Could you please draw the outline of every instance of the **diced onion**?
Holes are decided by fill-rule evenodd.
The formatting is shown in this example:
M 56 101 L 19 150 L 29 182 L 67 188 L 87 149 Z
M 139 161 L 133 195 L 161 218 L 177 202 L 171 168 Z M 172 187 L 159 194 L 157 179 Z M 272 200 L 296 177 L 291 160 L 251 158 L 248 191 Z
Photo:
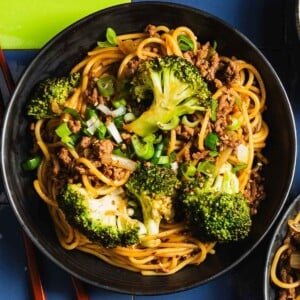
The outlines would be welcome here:
M 240 144 L 237 148 L 237 157 L 239 161 L 243 163 L 247 163 L 248 161 L 249 152 L 247 146 L 243 144 Z
M 113 154 L 107 154 L 102 156 L 101 161 L 104 164 L 111 165 L 116 167 L 120 167 L 126 169 L 130 171 L 134 171 L 136 169 L 137 163 L 134 161 L 125 157 L 123 157 Z
M 111 157 L 113 166 L 114 165 L 116 165 L 123 168 L 128 170 L 133 171 L 136 169 L 137 163 L 134 161 L 125 157 L 123 157 L 116 155 L 112 154 Z

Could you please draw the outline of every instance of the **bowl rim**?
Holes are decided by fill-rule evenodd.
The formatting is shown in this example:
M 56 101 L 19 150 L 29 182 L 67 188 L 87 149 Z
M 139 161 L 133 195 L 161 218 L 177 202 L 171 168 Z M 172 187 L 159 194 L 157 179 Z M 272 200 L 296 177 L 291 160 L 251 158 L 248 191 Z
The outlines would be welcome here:
M 207 17 L 212 18 L 235 33 L 248 44 L 254 47 L 268 68 L 271 69 L 287 100 L 286 104 L 290 114 L 291 120 L 294 129 L 296 128 L 291 106 L 283 86 L 276 72 L 263 54 L 246 36 L 221 19 L 200 9 L 185 5 L 173 3 L 156 1 L 144 1 L 142 2 L 138 2 L 122 4 L 110 7 L 93 13 L 77 21 L 65 28 L 46 43 L 44 47 L 39 52 L 31 62 L 22 75 L 16 89 L 13 94 L 6 113 L 3 124 L 3 128 L 7 128 L 8 119 L 10 114 L 12 113 L 14 100 L 19 92 L 19 87 L 26 78 L 28 72 L 36 63 L 47 52 L 49 47 L 56 42 L 56 40 L 64 36 L 74 25 L 78 26 L 95 15 L 103 14 L 120 9 L 125 9 L 131 7 L 137 7 L 147 5 L 155 5 L 166 8 L 171 7 L 180 9 L 184 9 L 190 12 L 196 12 Z M 296 160 L 297 146 L 296 140 L 297 140 L 296 132 L 293 132 L 294 149 L 295 154 L 292 160 L 290 175 L 290 182 L 286 187 L 285 196 L 282 200 L 281 205 L 273 219 L 268 226 L 267 229 L 253 245 L 248 251 L 239 256 L 239 258 L 224 269 L 222 271 L 199 283 L 169 291 L 155 291 L 151 293 L 136 292 L 129 289 L 125 290 L 114 287 L 100 285 L 81 277 L 65 266 L 56 258 L 51 255 L 45 247 L 39 243 L 38 239 L 34 236 L 29 227 L 25 224 L 16 207 L 9 189 L 9 185 L 6 178 L 5 159 L 4 151 L 1 151 L 1 162 L 2 175 L 6 192 L 10 203 L 20 223 L 26 232 L 30 237 L 38 248 L 50 259 L 63 269 L 77 277 L 91 284 L 113 291 L 124 293 L 129 293 L 139 295 L 144 295 L 148 294 L 155 295 L 181 291 L 198 286 L 216 278 L 233 268 L 249 255 L 249 254 L 262 240 L 270 229 L 277 218 L 286 200 L 292 184 L 292 179 L 294 176 Z M 1 147 L 4 150 L 5 142 L 5 138 L 6 130 L 2 130 Z

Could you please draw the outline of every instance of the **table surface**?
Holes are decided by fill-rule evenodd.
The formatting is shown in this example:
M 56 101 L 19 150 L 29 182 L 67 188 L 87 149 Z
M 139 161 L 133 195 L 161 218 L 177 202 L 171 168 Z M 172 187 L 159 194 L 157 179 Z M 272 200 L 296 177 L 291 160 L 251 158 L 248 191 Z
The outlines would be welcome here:
M 260 49 L 276 70 L 288 94 L 294 113 L 297 127 L 300 126 L 300 43 L 297 36 L 294 13 L 295 9 L 295 4 L 293 0 L 200 0 L 171 1 L 171 2 L 186 4 L 198 8 L 217 16 L 233 26 L 243 33 Z M 227 273 L 208 283 L 181 293 L 157 296 L 136 296 L 116 293 L 104 290 L 91 286 L 87 286 L 91 299 L 135 299 L 139 300 L 148 299 L 166 300 L 171 299 L 227 299 L 256 300 L 263 299 L 263 281 L 264 265 L 270 238 L 277 222 L 266 237 L 250 255 L 237 266 Z M 5 196 L 3 192 L 3 187 L 0 187 L 0 299 L 32 299 L 32 294 L 29 282 L 26 261 L 22 239 L 22 231 L 10 207 L 1 203 L 5 202 Z M 74 299 L 75 297 L 69 275 L 55 265 L 37 250 L 37 256 L 43 283 L 46 289 L 47 299 Z M 26 67 L 36 55 L 38 50 L 6 50 L 5 54 L 14 77 L 17 82 Z M 296 173 L 289 197 L 285 207 L 300 193 L 300 172 L 299 161 L 297 161 Z M 5 102 L 9 100 L 8 94 L 4 91 Z M 0 75 L 1 82 L 3 86 L 3 79 Z

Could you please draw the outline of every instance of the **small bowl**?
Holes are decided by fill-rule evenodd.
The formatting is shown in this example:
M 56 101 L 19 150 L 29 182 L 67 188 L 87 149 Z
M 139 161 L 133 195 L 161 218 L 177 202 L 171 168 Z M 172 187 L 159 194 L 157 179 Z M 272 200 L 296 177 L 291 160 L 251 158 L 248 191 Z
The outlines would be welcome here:
M 288 232 L 288 228 L 287 221 L 295 217 L 298 212 L 300 212 L 300 194 L 292 202 L 288 207 L 280 219 L 271 239 L 267 254 L 264 276 L 264 296 L 266 300 L 273 300 L 277 299 L 276 297 L 277 289 L 271 280 L 270 275 L 270 271 L 273 259 L 275 254 L 277 250 L 282 244 Z

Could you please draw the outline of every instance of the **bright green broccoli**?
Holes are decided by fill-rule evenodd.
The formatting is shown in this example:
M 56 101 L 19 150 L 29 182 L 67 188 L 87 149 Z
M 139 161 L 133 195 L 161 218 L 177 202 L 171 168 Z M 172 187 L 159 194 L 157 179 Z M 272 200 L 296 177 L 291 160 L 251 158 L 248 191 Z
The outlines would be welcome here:
M 146 110 L 136 119 L 132 122 L 124 125 L 124 129 L 143 137 L 155 132 L 159 129 L 165 130 L 169 130 L 176 127 L 180 120 L 180 116 L 188 114 L 192 114 L 197 111 L 202 111 L 207 109 L 211 103 L 211 94 L 198 68 L 185 59 L 177 56 L 163 56 L 165 57 L 146 60 L 139 64 L 138 68 L 132 80 L 131 96 L 139 104 L 145 102 Z
M 67 76 L 48 78 L 38 83 L 34 90 L 31 98 L 27 108 L 27 115 L 32 117 L 38 119 L 50 118 L 61 114 L 65 103 L 68 98 L 73 92 L 74 88 L 78 86 L 80 78 L 80 73 L 74 73 Z
M 94 242 L 99 243 L 105 247 L 109 248 L 118 246 L 128 246 L 138 243 L 141 235 L 145 234 L 145 229 L 142 223 L 136 219 L 129 217 L 129 211 L 128 202 L 122 197 L 124 192 L 122 189 L 109 195 L 96 199 L 80 184 L 69 184 L 60 192 L 58 199 L 58 205 L 64 213 L 66 218 L 70 225 L 75 227 L 89 239 Z
M 239 182 L 236 174 L 232 172 L 230 164 L 226 164 L 217 175 L 210 177 L 204 181 L 196 180 L 188 183 L 183 190 L 181 197 L 185 218 L 188 226 L 195 235 L 205 240 L 221 242 L 238 241 L 248 236 L 252 222 L 250 212 L 249 201 L 239 191 Z
M 147 235 L 153 235 L 159 233 L 159 227 L 162 220 L 169 222 L 173 221 L 175 212 L 174 207 L 174 200 L 177 194 L 179 183 L 176 174 L 172 169 L 162 166 L 148 164 L 150 165 L 142 165 L 137 168 L 131 176 L 125 186 L 128 194 L 141 208 L 143 222 L 147 231 Z

